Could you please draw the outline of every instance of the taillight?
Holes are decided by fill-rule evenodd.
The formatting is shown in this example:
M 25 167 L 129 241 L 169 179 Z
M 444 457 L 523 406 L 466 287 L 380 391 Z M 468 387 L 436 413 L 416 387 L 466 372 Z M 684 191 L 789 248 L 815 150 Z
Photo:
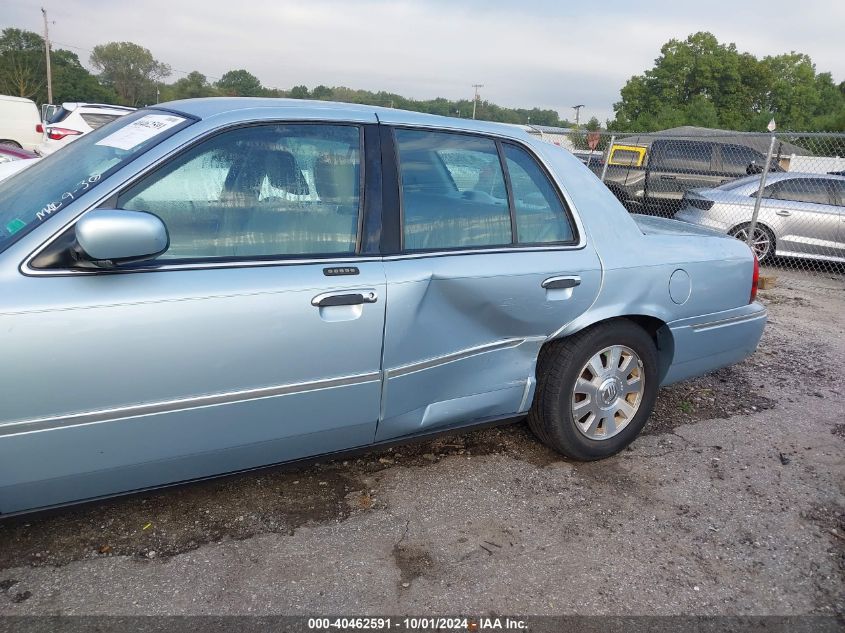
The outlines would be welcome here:
M 49 139 L 54 140 L 60 140 L 68 136 L 79 135 L 82 133 L 79 131 L 65 128 L 55 127 L 47 127 L 47 135 Z
M 35 129 L 38 134 L 43 133 L 43 126 L 40 122 L 39 124 L 36 124 Z
M 756 254 L 752 250 L 753 260 L 753 272 L 751 290 L 749 303 L 753 303 L 757 295 L 758 288 L 759 282 L 759 262 Z

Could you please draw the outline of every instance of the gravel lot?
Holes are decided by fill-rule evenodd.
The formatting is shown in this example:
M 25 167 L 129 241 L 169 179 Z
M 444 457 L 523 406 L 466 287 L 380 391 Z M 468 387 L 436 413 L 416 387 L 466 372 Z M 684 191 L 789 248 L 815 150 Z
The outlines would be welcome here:
M 845 274 L 840 270 L 812 274 L 776 267 L 777 287 L 760 294 L 770 311 L 770 322 L 759 351 L 744 364 L 661 390 L 655 415 L 638 441 L 617 457 L 588 465 L 566 461 L 537 443 L 521 423 L 290 471 L 276 469 L 0 523 L 0 614 L 429 614 L 433 613 L 614 614 L 845 614 L 845 380 Z

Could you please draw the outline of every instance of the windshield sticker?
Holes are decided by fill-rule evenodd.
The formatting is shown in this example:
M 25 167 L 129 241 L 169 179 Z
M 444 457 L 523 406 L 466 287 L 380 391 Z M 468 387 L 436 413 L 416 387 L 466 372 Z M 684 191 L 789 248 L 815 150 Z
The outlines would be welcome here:
M 96 145 L 110 147 L 125 150 L 129 150 L 172 127 L 184 122 L 185 118 L 173 115 L 151 114 L 142 117 L 97 142 Z
M 16 218 L 9 222 L 6 226 L 6 230 L 12 235 L 24 228 L 27 224 L 23 220 Z

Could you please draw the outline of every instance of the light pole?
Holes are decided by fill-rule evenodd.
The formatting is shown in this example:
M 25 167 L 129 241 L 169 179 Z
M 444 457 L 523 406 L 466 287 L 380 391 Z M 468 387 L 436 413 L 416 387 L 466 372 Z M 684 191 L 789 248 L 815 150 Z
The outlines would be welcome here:
M 474 98 L 473 102 L 472 119 L 476 119 L 476 109 L 477 103 L 479 99 L 479 88 L 483 88 L 485 86 L 482 84 L 473 84 L 472 86 L 475 90 Z
M 43 15 L 44 27 L 45 54 L 46 58 L 47 91 L 48 92 L 47 99 L 49 104 L 52 104 L 53 98 L 52 85 L 50 45 L 47 12 L 42 6 L 41 11 Z
M 584 107 L 584 104 L 578 104 L 580 105 L 575 105 L 571 107 L 575 110 L 576 121 L 575 124 L 576 128 L 579 127 L 580 115 L 580 109 Z

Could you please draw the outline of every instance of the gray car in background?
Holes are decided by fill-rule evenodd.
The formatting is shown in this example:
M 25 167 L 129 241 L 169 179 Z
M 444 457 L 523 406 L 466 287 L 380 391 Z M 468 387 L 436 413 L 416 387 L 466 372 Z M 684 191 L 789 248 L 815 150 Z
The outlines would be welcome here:
M 767 261 L 776 256 L 800 257 L 845 262 L 845 180 L 844 176 L 786 172 L 770 174 L 767 179 L 754 236 L 755 250 L 760 261 Z M 739 179 L 716 188 L 691 190 L 684 195 L 681 210 L 675 215 L 677 219 L 713 228 L 743 240 L 747 239 L 760 180 L 759 174 Z

